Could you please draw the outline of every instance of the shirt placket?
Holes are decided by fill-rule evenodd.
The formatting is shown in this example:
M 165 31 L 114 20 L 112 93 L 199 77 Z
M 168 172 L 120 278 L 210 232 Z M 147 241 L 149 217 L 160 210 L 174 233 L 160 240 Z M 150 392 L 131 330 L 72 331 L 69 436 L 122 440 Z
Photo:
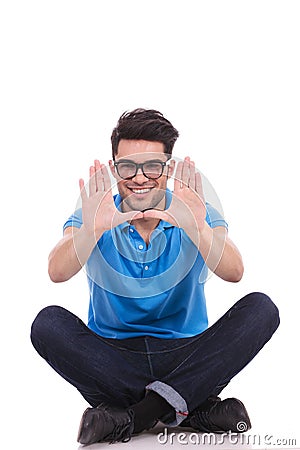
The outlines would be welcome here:
M 147 251 L 147 245 L 137 231 L 132 227 L 129 228 L 130 238 L 137 252 L 142 253 Z M 139 263 L 141 268 L 141 278 L 146 278 L 150 276 L 151 270 L 151 264 L 149 263 L 140 261 Z M 145 258 L 140 258 L 143 259 Z

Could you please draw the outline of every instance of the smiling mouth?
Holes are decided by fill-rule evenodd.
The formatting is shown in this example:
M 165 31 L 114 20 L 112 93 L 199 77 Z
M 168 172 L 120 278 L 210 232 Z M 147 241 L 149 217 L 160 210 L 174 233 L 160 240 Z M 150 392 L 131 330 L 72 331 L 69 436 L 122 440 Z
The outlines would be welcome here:
M 154 188 L 128 188 L 135 194 L 145 194 L 151 191 Z

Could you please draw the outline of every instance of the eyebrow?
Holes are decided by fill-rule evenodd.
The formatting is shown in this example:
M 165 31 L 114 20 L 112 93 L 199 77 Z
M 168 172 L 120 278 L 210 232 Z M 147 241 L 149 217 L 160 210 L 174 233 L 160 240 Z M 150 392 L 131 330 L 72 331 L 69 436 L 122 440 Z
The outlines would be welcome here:
M 121 157 L 121 159 L 114 161 L 118 163 L 121 162 L 127 163 L 140 164 L 154 162 L 161 162 L 159 163 L 167 162 L 168 160 L 167 158 L 167 161 L 164 161 L 160 159 L 153 159 L 147 160 L 141 163 L 139 163 L 133 160 L 127 159 L 122 159 Z

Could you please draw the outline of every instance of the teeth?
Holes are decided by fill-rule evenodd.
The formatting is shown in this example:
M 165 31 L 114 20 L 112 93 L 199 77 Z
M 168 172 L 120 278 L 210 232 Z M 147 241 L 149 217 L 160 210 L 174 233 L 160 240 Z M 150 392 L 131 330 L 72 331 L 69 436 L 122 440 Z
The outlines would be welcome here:
M 136 194 L 142 194 L 150 192 L 150 188 L 146 189 L 132 189 L 132 192 Z

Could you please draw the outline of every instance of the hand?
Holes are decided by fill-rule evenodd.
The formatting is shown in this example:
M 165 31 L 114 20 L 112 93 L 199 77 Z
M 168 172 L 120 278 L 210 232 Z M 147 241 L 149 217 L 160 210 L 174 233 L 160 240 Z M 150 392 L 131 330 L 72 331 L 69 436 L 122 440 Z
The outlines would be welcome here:
M 188 157 L 186 157 L 183 162 L 178 163 L 175 175 L 174 188 L 171 205 L 168 209 L 163 211 L 155 210 L 149 210 L 144 212 L 144 218 L 155 218 L 164 220 L 176 226 L 184 229 L 188 235 L 192 235 L 194 241 L 195 235 L 195 231 L 197 231 L 197 235 L 204 228 L 206 215 L 206 209 L 202 186 L 202 182 L 200 173 L 196 172 L 194 162 Z
M 94 160 L 94 165 L 90 167 L 89 176 L 89 195 L 86 191 L 83 178 L 79 180 L 80 191 L 82 202 L 82 217 L 83 225 L 89 235 L 95 235 L 96 239 L 99 239 L 103 232 L 119 225 L 120 224 L 133 219 L 138 219 L 143 217 L 142 213 L 138 211 L 132 211 L 125 213 L 123 213 L 116 208 L 113 198 L 110 179 L 107 167 L 98 160 Z

